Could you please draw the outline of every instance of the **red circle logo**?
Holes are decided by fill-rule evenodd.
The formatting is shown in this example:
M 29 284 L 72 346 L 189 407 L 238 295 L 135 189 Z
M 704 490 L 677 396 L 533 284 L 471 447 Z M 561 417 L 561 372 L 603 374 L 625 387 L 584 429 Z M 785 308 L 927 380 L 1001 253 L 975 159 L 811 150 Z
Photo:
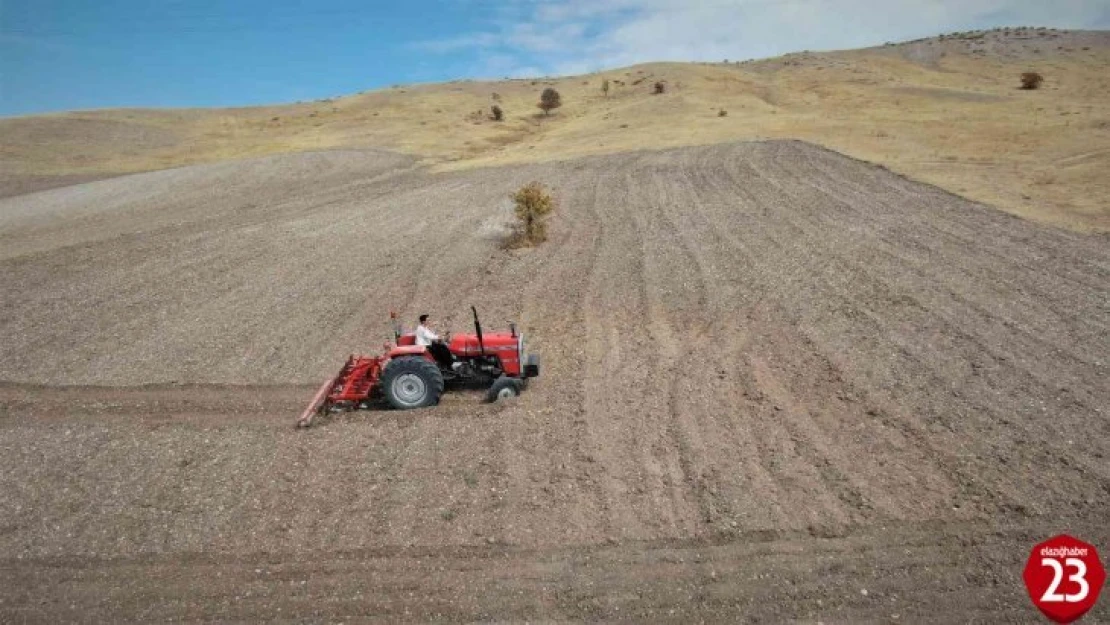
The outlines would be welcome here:
M 1034 546 L 1024 569 L 1023 578 L 1032 602 L 1044 615 L 1058 623 L 1071 623 L 1089 611 L 1096 603 L 1106 578 L 1106 573 L 1094 546 L 1067 535 L 1059 535 Z

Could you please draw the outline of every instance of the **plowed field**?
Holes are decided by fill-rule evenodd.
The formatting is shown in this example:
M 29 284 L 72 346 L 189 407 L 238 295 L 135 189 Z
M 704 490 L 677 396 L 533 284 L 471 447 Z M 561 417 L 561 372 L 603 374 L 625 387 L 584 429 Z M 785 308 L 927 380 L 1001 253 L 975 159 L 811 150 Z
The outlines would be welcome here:
M 0 200 L 0 577 L 2 620 L 514 619 L 927 621 L 1035 619 L 1019 575 L 1033 543 L 1065 530 L 1110 551 L 1110 383 L 1110 245 L 1106 239 L 1036 225 L 802 142 L 763 142 L 612 155 L 552 163 L 435 174 L 390 154 L 352 151 L 283 156 L 127 176 Z M 376 352 L 389 335 L 388 315 L 430 313 L 442 328 L 466 331 L 471 303 L 491 328 L 517 320 L 544 369 L 522 398 L 490 407 L 474 391 L 451 394 L 434 410 L 335 413 L 305 432 L 292 422 L 317 385 L 352 352 Z M 547 243 L 533 250 L 502 250 L 511 191 L 534 178 L 552 187 L 559 200 Z M 1110 619 L 1106 600 L 1089 618 Z

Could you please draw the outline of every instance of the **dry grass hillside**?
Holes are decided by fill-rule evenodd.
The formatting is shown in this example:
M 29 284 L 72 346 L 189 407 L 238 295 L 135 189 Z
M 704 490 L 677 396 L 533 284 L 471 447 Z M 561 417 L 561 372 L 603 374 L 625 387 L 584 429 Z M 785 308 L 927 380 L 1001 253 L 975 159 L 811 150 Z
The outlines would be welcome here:
M 766 60 L 709 64 L 655 63 L 582 76 L 545 80 L 471 81 L 393 88 L 307 103 L 234 109 L 184 110 L 110 110 L 0 119 L 0 194 L 11 195 L 101 177 L 234 158 L 319 149 L 376 147 L 396 150 L 448 169 L 561 159 L 584 155 L 754 139 L 795 138 L 816 143 L 1022 216 L 1082 231 L 1110 231 L 1110 215 L 1105 202 L 1110 186 L 1110 33 L 1023 28 L 956 34 L 863 50 L 817 53 L 803 52 Z M 535 106 L 540 90 L 552 85 L 562 93 L 564 106 L 544 118 Z M 1046 79 L 1039 91 L 1019 90 L 1020 73 L 1039 71 Z M 506 112 L 505 122 L 491 121 L 488 108 L 496 101 Z M 603 78 L 612 81 L 608 98 L 599 90 Z M 653 96 L 653 83 L 663 81 L 667 92 Z

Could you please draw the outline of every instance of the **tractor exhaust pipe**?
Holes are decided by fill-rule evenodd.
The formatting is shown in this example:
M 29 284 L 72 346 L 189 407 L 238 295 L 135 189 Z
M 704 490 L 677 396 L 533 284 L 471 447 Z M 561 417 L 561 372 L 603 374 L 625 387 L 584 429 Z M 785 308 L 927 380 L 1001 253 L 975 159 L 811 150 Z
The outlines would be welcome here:
M 476 307 L 472 305 L 471 307 L 473 315 L 476 335 L 479 344 L 480 354 L 481 356 L 485 356 L 483 337 L 480 323 L 476 309 Z

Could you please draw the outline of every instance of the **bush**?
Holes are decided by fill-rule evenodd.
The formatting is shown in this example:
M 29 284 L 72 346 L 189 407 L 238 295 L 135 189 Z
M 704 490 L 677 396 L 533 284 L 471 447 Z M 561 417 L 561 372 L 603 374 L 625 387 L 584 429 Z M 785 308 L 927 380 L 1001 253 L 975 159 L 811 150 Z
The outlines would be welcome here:
M 538 244 L 546 239 L 546 225 L 543 220 L 555 207 L 554 199 L 539 182 L 531 182 L 520 189 L 511 196 L 515 205 L 514 211 L 517 221 L 514 240 L 510 242 L 513 246 L 524 246 Z
M 494 121 L 502 121 L 504 113 L 500 106 L 495 104 L 491 106 L 491 116 Z
M 666 89 L 665 85 L 662 81 L 654 82 L 653 89 L 653 94 L 661 94 L 665 93 L 665 89 Z
M 723 109 L 720 109 L 718 113 L 718 117 L 725 117 L 728 115 L 727 110 Z
M 606 98 L 610 89 L 610 82 L 608 79 L 604 79 L 601 84 L 601 89 Z
M 539 103 L 536 105 L 543 110 L 545 115 L 549 114 L 550 110 L 558 108 L 561 106 L 561 95 L 553 88 L 549 87 L 544 89 L 541 95 Z
M 1034 90 L 1039 88 L 1043 81 L 1043 76 L 1036 72 L 1026 72 L 1021 74 L 1021 89 L 1030 90 Z

